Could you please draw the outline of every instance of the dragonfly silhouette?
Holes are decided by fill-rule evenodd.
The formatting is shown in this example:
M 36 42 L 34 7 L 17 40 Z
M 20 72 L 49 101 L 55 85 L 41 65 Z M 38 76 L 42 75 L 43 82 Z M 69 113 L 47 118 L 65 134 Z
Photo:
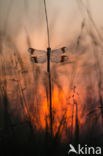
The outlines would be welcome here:
M 30 58 L 32 62 L 37 63 L 43 63 L 47 62 L 47 68 L 49 83 L 49 98 L 50 102 L 49 100 L 50 106 L 50 125 L 51 137 L 53 133 L 52 120 L 52 96 L 51 85 L 51 81 L 50 66 L 50 61 L 52 62 L 59 63 L 61 62 L 62 63 L 68 60 L 68 56 L 66 54 L 67 48 L 65 47 L 59 48 L 61 49 L 51 50 L 51 49 L 49 46 L 47 49 L 47 52 L 42 50 L 32 49 L 34 48 L 29 48 L 28 51 L 30 54 Z
M 66 53 L 67 49 L 68 51 L 67 47 L 61 47 L 63 48 L 52 50 L 51 49 L 50 56 L 50 61 L 56 63 L 60 63 L 67 62 L 68 58 L 67 54 Z M 28 51 L 30 55 L 30 60 L 35 63 L 40 63 L 41 64 L 46 62 L 47 61 L 47 57 L 48 53 L 46 51 L 34 49 L 33 48 L 29 48 Z
M 47 62 L 47 66 L 48 78 L 49 82 L 48 80 L 49 87 L 48 91 L 49 99 L 48 103 L 50 107 L 49 106 L 50 110 L 50 133 L 52 137 L 53 133 L 53 124 L 52 109 L 52 93 L 51 78 L 50 66 L 50 62 L 58 63 L 62 63 L 67 61 L 68 59 L 68 57 L 66 53 L 67 49 L 66 47 L 63 47 L 59 49 L 51 50 L 50 45 L 49 30 L 48 17 L 46 5 L 46 0 L 44 0 L 45 14 L 46 19 L 47 31 L 48 45 L 47 52 L 43 50 L 38 50 L 30 47 L 28 50 L 28 51 L 30 55 L 30 60 L 34 63 L 39 63 L 41 64 Z

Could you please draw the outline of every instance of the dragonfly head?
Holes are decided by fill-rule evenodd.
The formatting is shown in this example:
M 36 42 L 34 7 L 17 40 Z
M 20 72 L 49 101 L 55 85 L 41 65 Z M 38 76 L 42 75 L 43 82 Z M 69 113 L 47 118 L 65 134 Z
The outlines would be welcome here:
M 49 47 L 48 46 L 47 51 L 51 51 L 51 48 Z

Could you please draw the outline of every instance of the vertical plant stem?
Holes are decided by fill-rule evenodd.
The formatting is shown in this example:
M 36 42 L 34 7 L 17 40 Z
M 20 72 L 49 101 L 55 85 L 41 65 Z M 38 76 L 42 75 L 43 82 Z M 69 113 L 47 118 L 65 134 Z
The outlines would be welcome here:
M 49 98 L 50 112 L 50 131 L 51 137 L 53 135 L 53 131 L 52 120 L 52 97 L 51 84 L 51 79 L 50 66 L 50 56 L 51 48 L 47 48 L 47 70 L 48 74 L 49 86 Z
M 48 43 L 48 47 L 50 47 L 50 39 L 49 30 L 48 17 L 46 5 L 46 0 L 44 0 L 45 13 L 46 20 L 47 30 Z

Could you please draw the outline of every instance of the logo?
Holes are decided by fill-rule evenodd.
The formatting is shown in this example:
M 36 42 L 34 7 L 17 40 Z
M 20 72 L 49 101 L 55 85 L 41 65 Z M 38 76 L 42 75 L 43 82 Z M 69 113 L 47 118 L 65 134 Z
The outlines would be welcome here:
M 101 147 L 88 147 L 87 145 L 83 146 L 82 147 L 79 143 L 76 150 L 75 147 L 71 144 L 69 144 L 70 150 L 69 148 L 68 155 L 71 155 L 69 154 L 74 153 L 78 155 L 86 155 L 84 154 L 89 155 L 96 155 L 94 154 L 99 155 L 103 154 L 102 153 L 102 151 Z

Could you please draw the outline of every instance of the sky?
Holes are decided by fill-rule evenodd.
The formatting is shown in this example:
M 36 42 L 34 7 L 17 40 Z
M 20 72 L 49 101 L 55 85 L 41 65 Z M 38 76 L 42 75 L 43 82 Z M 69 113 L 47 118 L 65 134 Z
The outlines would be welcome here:
M 48 46 L 47 45 L 46 25 L 45 20 L 44 7 L 43 0 L 0 0 L 0 20 L 1 18 L 0 26 L 1 32 L 5 28 L 9 34 L 9 35 L 13 36 L 14 40 L 16 39 L 16 40 L 21 47 L 21 43 L 23 46 L 25 42 L 25 30 L 29 35 L 33 46 L 37 48 L 39 47 L 44 49 Z M 56 48 L 62 45 L 63 45 L 67 44 L 70 40 L 76 37 L 80 31 L 80 26 L 83 19 L 85 15 L 85 11 L 83 9 L 82 10 L 78 4 L 80 0 L 47 0 L 47 6 L 49 22 L 50 36 L 51 46 L 52 48 Z M 90 10 L 92 14 L 94 20 L 99 28 L 102 29 L 103 23 L 103 15 L 102 17 L 103 11 L 103 0 L 82 0 L 82 1 Z

